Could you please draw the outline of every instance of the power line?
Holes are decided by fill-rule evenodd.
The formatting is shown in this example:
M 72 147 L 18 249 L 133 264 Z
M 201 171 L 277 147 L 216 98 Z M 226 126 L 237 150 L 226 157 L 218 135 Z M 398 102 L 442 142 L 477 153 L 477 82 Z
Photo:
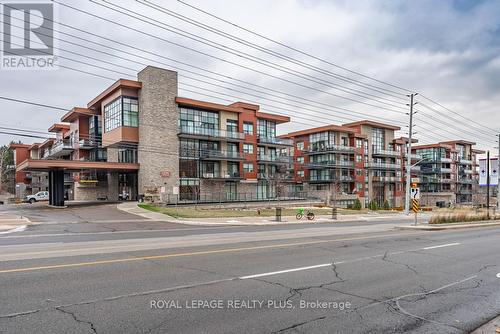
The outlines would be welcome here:
M 196 49 L 192 48 L 186 46 L 146 32 L 111 20 L 95 14 L 59 2 L 55 0 L 53 1 L 61 5 L 85 14 L 119 26 L 139 33 L 162 41 L 206 56 L 232 65 L 236 66 L 285 82 L 293 84 L 306 89 L 316 91 L 336 97 L 348 100 L 352 102 L 363 104 L 369 106 L 394 112 L 404 114 L 404 112 L 389 108 L 357 100 L 312 87 L 287 79 L 262 71 L 237 63 L 206 53 Z M 142 22 L 147 23 L 166 30 L 166 28 L 155 24 L 135 17 L 128 13 L 120 12 L 123 14 L 134 18 Z M 112 8 L 111 10 L 121 12 Z
M 405 94 L 412 91 L 403 87 L 383 81 L 339 65 L 330 61 L 328 61 L 296 48 L 270 38 L 234 23 L 220 17 L 200 8 L 181 0 L 176 0 L 180 3 L 214 18 L 220 21 L 224 22 L 237 28 L 269 41 L 286 48 L 307 56 L 311 58 L 341 69 L 346 71 L 360 76 L 388 86 L 402 90 Z
M 335 78 L 361 87 L 369 89 L 400 99 L 403 94 L 384 88 L 376 86 L 346 77 L 341 75 L 296 59 L 249 41 L 228 33 L 219 29 L 186 16 L 147 0 L 136 0 L 140 3 L 144 5 L 185 22 L 209 31 L 220 36 L 222 36 L 243 45 L 253 48 L 265 53 L 290 62 L 308 69 L 311 69 L 319 73 L 331 76 Z M 104 1 L 109 3 L 109 1 Z

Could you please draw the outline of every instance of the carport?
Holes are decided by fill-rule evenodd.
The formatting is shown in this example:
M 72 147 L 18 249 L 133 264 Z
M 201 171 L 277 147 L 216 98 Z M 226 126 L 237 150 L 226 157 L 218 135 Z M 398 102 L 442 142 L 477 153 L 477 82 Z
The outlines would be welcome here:
M 80 160 L 60 160 L 28 159 L 19 164 L 16 171 L 29 172 L 47 172 L 49 179 L 49 205 L 60 207 L 65 205 L 64 194 L 64 172 L 84 172 L 93 170 L 111 172 L 137 172 L 139 169 L 139 164 L 130 163 L 108 162 L 78 161 Z

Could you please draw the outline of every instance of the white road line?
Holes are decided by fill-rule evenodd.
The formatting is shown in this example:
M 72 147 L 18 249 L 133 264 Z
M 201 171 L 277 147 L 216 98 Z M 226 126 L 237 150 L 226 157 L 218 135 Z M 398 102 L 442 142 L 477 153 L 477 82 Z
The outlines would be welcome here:
M 500 278 L 500 274 L 499 272 L 496 276 L 496 277 Z
M 250 279 L 268 276 L 286 273 L 313 269 L 332 266 L 332 263 L 326 263 L 324 264 L 320 264 L 311 266 L 295 268 L 284 270 L 272 272 L 257 274 L 239 277 L 240 280 Z
M 24 231 L 27 227 L 27 225 L 22 225 L 24 226 L 20 226 L 16 228 L 6 231 L 0 232 L 0 235 L 12 233 L 16 232 L 20 232 Z
M 431 246 L 423 248 L 421 249 L 427 250 L 439 248 L 445 247 L 452 246 L 460 245 L 460 243 L 452 243 L 448 244 L 434 246 Z

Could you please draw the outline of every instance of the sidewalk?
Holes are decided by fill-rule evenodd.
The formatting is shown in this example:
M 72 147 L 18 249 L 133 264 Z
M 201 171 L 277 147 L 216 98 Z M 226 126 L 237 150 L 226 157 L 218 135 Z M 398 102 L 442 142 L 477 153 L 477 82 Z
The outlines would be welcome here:
M 429 231 L 450 230 L 455 229 L 472 228 L 481 227 L 496 226 L 500 226 L 500 221 L 478 221 L 480 222 L 461 223 L 439 224 L 427 224 L 427 223 L 415 226 L 413 225 L 398 226 L 397 229 L 408 230 L 420 230 Z
M 305 218 L 298 220 L 293 216 L 283 216 L 281 222 L 276 221 L 274 216 L 262 217 L 208 218 L 181 218 L 177 219 L 173 217 L 160 213 L 154 212 L 138 207 L 136 202 L 125 202 L 118 205 L 118 209 L 122 210 L 129 213 L 153 220 L 174 223 L 193 225 L 253 225 L 251 226 L 268 225 L 297 224 L 330 223 L 343 222 L 366 222 L 382 220 L 395 220 L 408 219 L 408 217 L 402 213 L 381 213 L 373 212 L 360 214 L 338 215 L 338 219 L 334 220 L 328 215 L 323 215 L 317 216 L 315 220 L 310 221 Z

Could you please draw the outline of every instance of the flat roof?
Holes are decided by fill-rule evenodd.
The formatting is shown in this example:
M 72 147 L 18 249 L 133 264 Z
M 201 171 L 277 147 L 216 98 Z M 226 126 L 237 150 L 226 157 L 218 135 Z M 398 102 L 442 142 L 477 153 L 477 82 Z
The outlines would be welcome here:
M 14 144 L 9 144 L 8 148 L 11 149 L 24 148 L 28 149 L 32 146 L 28 144 L 12 143 Z
M 181 105 L 205 109 L 216 111 L 227 111 L 232 112 L 239 113 L 243 112 L 242 108 L 233 106 L 228 106 L 221 104 L 203 101 L 188 98 L 180 97 L 176 97 L 175 102 Z
M 342 126 L 351 127 L 359 125 L 365 125 L 375 127 L 388 129 L 393 130 L 401 130 L 401 128 L 397 126 L 392 125 L 369 120 L 363 120 L 359 121 L 348 123 L 343 124 Z
M 38 148 L 44 148 L 46 146 L 53 144 L 53 142 L 56 140 L 52 138 L 46 140 L 38 146 L 40 147 Z
M 409 140 L 409 138 L 407 137 L 400 137 L 393 140 L 396 143 L 400 144 L 404 144 L 408 142 Z M 413 143 L 417 143 L 418 141 L 418 139 L 412 138 L 411 142 Z
M 297 131 L 282 135 L 279 137 L 296 137 L 310 134 L 328 131 L 335 131 L 340 132 L 355 133 L 355 130 L 341 126 L 331 124 L 333 125 L 328 125 L 319 127 L 306 129 Z
M 138 81 L 125 79 L 119 79 L 87 104 L 87 108 L 92 108 L 101 101 L 110 95 L 118 89 L 123 88 L 139 89 L 142 87 L 142 83 Z
M 70 129 L 70 125 L 68 124 L 58 123 L 54 123 L 48 130 L 48 132 L 60 132 L 62 130 L 68 130 Z
M 472 145 L 476 145 L 476 143 L 474 142 L 463 140 L 455 140 L 451 141 L 444 141 L 439 143 L 448 144 L 455 144 Z
M 78 117 L 82 116 L 86 116 L 88 117 L 99 114 L 100 113 L 96 110 L 86 108 L 78 107 L 74 107 L 67 113 L 63 116 L 61 117 L 61 121 L 64 122 L 71 122 L 75 121 Z
M 428 144 L 422 145 L 412 146 L 412 150 L 414 149 L 418 149 L 435 148 L 443 148 L 452 150 L 453 149 L 452 146 L 449 145 L 444 143 L 436 143 L 432 144 Z
M 16 171 L 47 171 L 52 169 L 56 169 L 70 171 L 93 170 L 126 171 L 131 171 L 138 170 L 140 165 L 132 163 L 104 162 L 98 162 L 74 160 L 56 160 L 34 159 L 27 159 L 18 165 Z

